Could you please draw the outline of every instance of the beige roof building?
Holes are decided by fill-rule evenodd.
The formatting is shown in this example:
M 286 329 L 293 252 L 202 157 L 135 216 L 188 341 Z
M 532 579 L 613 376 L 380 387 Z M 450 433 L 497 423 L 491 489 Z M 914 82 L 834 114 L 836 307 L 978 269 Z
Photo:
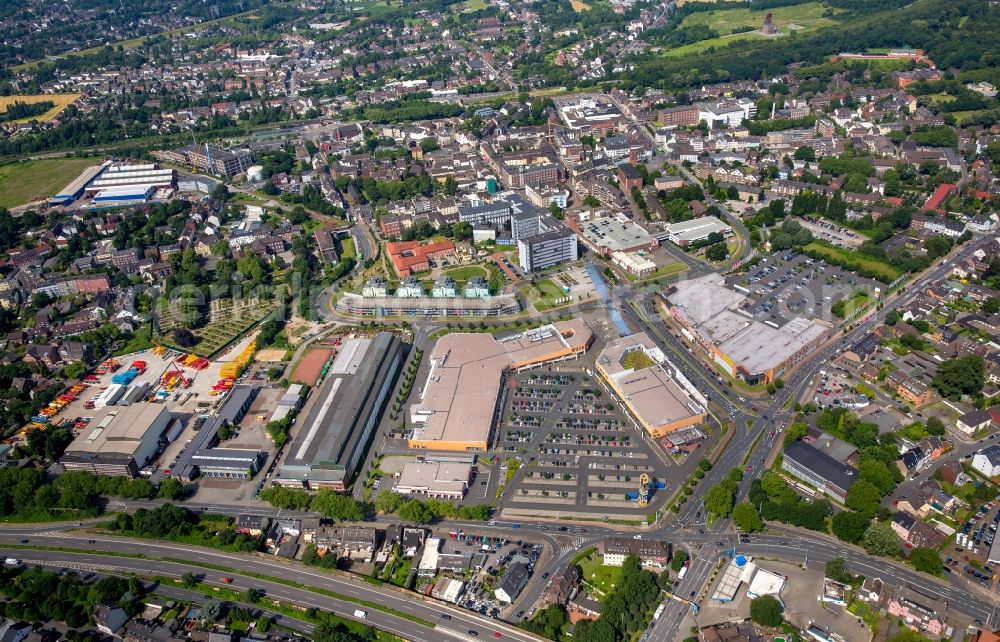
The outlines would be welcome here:
M 673 431 L 700 423 L 706 416 L 707 401 L 673 364 L 668 361 L 663 353 L 645 333 L 638 333 L 609 342 L 597 359 L 596 367 L 598 372 L 628 409 L 637 423 L 653 437 L 659 437 Z
M 171 416 L 165 405 L 153 403 L 138 403 L 125 407 L 112 406 L 97 410 L 90 423 L 66 450 L 60 461 L 68 470 L 88 470 L 96 474 L 137 476 L 140 468 L 146 465 L 156 451 L 159 439 L 171 421 Z
M 394 490 L 401 494 L 421 494 L 430 497 L 452 499 L 461 499 L 464 495 L 472 478 L 473 471 L 472 466 L 468 464 L 444 462 L 409 462 L 404 465 Z
M 492 434 L 494 419 L 497 414 L 501 387 L 507 372 L 562 360 L 576 358 L 587 350 L 593 341 L 593 334 L 581 320 L 572 320 L 546 325 L 502 340 L 486 333 L 454 333 L 443 336 L 436 344 L 430 357 L 431 367 L 418 402 L 410 406 L 411 435 L 408 442 L 411 448 L 444 451 L 486 451 Z

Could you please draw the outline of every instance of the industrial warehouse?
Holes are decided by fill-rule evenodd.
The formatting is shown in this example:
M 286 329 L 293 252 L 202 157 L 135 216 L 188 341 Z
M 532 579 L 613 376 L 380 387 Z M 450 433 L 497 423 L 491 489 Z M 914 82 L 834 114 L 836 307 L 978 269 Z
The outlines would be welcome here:
M 141 468 L 152 460 L 157 451 L 161 436 L 165 433 L 171 421 L 171 415 L 164 404 L 148 403 L 137 403 L 127 407 L 111 406 L 97 410 L 90 424 L 68 447 L 60 461 L 66 470 L 83 470 L 100 475 L 137 477 Z
M 349 485 L 353 472 L 360 462 L 391 391 L 405 356 L 405 344 L 391 332 L 381 332 L 374 339 L 356 338 L 347 340 L 331 366 L 321 387 L 316 394 L 277 474 L 275 482 L 284 486 L 313 489 L 328 488 L 343 490 Z
M 597 372 L 627 408 L 638 425 L 653 437 L 657 438 L 677 430 L 700 423 L 706 416 L 707 401 L 676 367 L 672 364 L 645 333 L 638 333 L 610 342 L 597 358 L 596 365 Z
M 481 333 L 457 333 L 446 335 L 437 342 L 430 356 L 431 367 L 417 403 L 411 405 L 409 415 L 409 446 L 414 449 L 460 452 L 487 450 L 499 408 L 502 404 L 502 391 L 505 375 L 509 370 L 519 371 L 566 359 L 574 359 L 585 353 L 593 341 L 593 335 L 583 321 L 571 320 L 547 325 L 502 339 Z
M 697 342 L 733 377 L 750 384 L 769 383 L 818 348 L 830 328 L 824 323 L 802 317 L 792 318 L 781 326 L 756 320 L 743 308 L 748 297 L 725 286 L 723 277 L 717 274 L 709 274 L 698 278 L 679 282 L 670 288 L 662 302 L 668 314 L 678 323 L 687 337 Z
M 51 205 L 68 205 L 82 197 L 90 198 L 94 205 L 123 205 L 143 203 L 157 196 L 167 197 L 177 189 L 177 170 L 160 168 L 157 164 L 132 165 L 107 161 L 103 164 L 85 169 L 77 178 L 50 200 Z

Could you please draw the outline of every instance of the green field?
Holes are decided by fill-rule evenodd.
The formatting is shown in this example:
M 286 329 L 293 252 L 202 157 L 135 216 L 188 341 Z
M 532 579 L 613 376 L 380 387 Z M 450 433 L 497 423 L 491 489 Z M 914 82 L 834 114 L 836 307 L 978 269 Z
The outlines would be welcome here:
M 881 275 L 891 282 L 898 278 L 902 273 L 892 266 L 854 251 L 828 245 L 814 241 L 803 247 L 806 252 L 815 252 L 836 263 L 852 263 Z
M 564 303 L 556 303 L 569 296 L 565 292 L 550 279 L 542 279 L 534 283 L 530 292 L 529 300 L 533 302 L 537 311 L 542 312 Z
M 671 262 L 659 267 L 651 274 L 641 279 L 642 282 L 649 282 L 653 281 L 686 271 L 689 268 L 682 262 Z M 625 273 L 627 279 L 632 283 L 640 279 L 630 273 Z
M 0 166 L 0 207 L 9 208 L 51 197 L 75 179 L 85 168 L 98 164 L 99 160 L 92 158 L 68 158 L 64 159 L 38 160 Z
M 583 581 L 590 586 L 598 590 L 592 596 L 599 600 L 612 591 L 621 580 L 622 572 L 621 567 L 605 566 L 601 556 L 595 552 L 579 561 L 578 564 L 581 568 Z
M 354 239 L 352 238 L 346 238 L 341 241 L 341 259 L 355 258 L 356 260 L 357 254 Z
M 928 94 L 923 96 L 924 99 L 933 104 L 944 104 L 955 101 L 957 99 L 953 96 L 946 93 L 937 93 L 933 94 Z
M 448 275 L 457 282 L 463 283 L 474 277 L 478 277 L 489 278 L 489 273 L 484 267 L 477 265 L 467 265 L 449 268 L 442 271 L 442 275 Z
M 733 29 L 750 27 L 759 30 L 769 10 L 773 15 L 774 22 L 781 35 L 786 35 L 792 31 L 806 33 L 822 27 L 835 24 L 835 20 L 822 15 L 826 9 L 821 3 L 813 1 L 797 5 L 756 11 L 744 8 L 732 8 L 693 13 L 684 19 L 680 26 L 706 25 L 718 33 L 719 37 L 704 40 L 664 51 L 665 56 L 677 56 L 700 52 L 712 47 L 720 47 L 739 41 L 770 38 L 754 31 L 732 34 Z

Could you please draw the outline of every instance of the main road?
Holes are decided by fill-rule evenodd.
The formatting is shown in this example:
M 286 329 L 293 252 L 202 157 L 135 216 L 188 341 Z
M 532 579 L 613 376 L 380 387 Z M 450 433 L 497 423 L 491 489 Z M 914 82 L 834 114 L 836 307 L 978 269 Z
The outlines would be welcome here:
M 303 606 L 314 606 L 349 619 L 363 619 L 353 616 L 355 608 L 367 611 L 366 623 L 410 640 L 437 642 L 443 634 L 464 639 L 495 637 L 522 642 L 537 642 L 540 638 L 499 620 L 491 620 L 408 591 L 371 584 L 361 576 L 313 569 L 298 563 L 251 554 L 236 553 L 170 542 L 74 532 L 45 526 L 0 528 L 0 545 L 5 546 L 5 555 L 25 561 L 58 562 L 96 570 L 113 570 L 150 577 L 161 576 L 176 578 L 190 572 L 212 584 L 242 591 L 252 588 L 263 589 L 269 597 Z M 386 611 L 363 605 L 359 601 L 381 605 Z M 424 619 L 430 626 L 404 617 Z M 223 582 L 223 577 L 232 579 L 231 583 Z

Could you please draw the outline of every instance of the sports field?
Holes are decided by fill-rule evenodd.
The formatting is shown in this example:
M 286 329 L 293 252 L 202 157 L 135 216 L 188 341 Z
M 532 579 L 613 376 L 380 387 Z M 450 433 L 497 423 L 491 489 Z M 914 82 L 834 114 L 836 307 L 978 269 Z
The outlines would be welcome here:
M 315 386 L 324 365 L 333 353 L 332 349 L 326 349 L 318 348 L 308 350 L 296 366 L 291 378 L 291 381 L 305 384 L 311 386 Z
M 0 207 L 9 208 L 52 197 L 76 178 L 85 168 L 98 164 L 98 160 L 94 158 L 67 158 L 36 160 L 0 166 Z
M 52 119 L 68 106 L 78 99 L 83 94 L 76 93 L 72 94 L 58 94 L 24 95 L 0 96 L 0 113 L 6 112 L 7 108 L 17 102 L 28 104 L 33 104 L 41 102 L 50 101 L 55 104 L 53 107 L 43 114 L 34 118 L 20 119 L 13 122 L 26 122 L 34 119 L 40 122 L 46 122 Z

